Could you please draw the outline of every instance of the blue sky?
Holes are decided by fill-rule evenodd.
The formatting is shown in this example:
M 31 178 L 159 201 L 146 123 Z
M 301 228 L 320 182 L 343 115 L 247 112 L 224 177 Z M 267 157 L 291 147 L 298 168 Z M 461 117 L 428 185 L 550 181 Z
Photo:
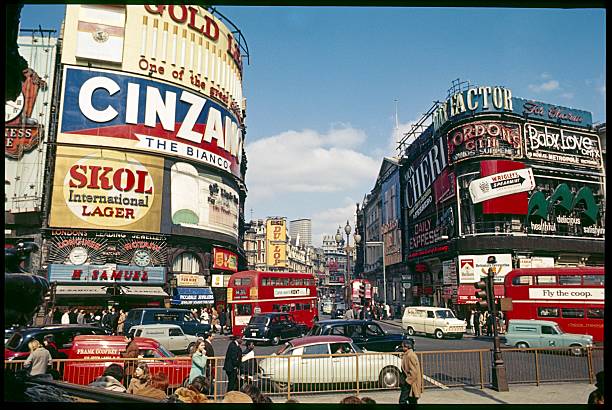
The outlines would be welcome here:
M 250 50 L 250 65 L 245 67 L 244 94 L 247 99 L 246 146 L 248 160 L 246 218 L 264 218 L 268 216 L 285 216 L 290 219 L 309 218 L 313 219 L 313 240 L 318 246 L 324 233 L 331 234 L 348 219 L 353 226 L 355 206 L 374 185 L 383 156 L 395 155 L 396 138 L 430 108 L 434 100 L 444 100 L 452 81 L 458 78 L 479 85 L 502 85 L 510 88 L 514 96 L 590 111 L 595 122 L 606 122 L 605 10 L 601 9 L 399 8 L 333 7 L 265 7 L 219 6 L 219 10 L 242 30 Z M 21 28 L 59 29 L 65 6 L 26 5 L 22 12 Z M 400 123 L 399 132 L 395 130 L 395 99 Z

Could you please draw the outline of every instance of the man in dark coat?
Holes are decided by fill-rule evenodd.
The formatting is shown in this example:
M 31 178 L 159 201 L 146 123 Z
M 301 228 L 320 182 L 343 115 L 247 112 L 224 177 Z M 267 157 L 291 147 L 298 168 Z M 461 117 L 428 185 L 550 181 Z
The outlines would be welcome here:
M 474 333 L 475 337 L 479 337 L 480 335 L 480 327 L 481 313 L 479 309 L 476 309 L 473 314 L 474 316 L 473 322 L 474 324 Z
M 225 331 L 226 321 L 227 318 L 225 309 L 221 309 L 219 315 L 219 320 L 221 328 L 220 333 L 222 335 L 223 335 Z
M 227 391 L 238 390 L 238 374 L 242 361 L 242 351 L 240 347 L 242 339 L 236 337 L 232 337 L 232 341 L 229 343 L 224 362 L 223 368 L 227 374 L 228 382 L 228 386 Z
M 207 377 L 209 377 L 211 381 L 215 379 L 216 365 L 216 360 L 214 359 L 215 355 L 214 346 L 213 348 L 212 342 L 213 336 L 212 332 L 208 332 L 204 334 L 205 355 L 208 359 L 206 363 L 206 368 L 205 372 Z
M 77 324 L 78 310 L 75 308 L 71 310 L 69 314 L 69 323 L 72 324 Z

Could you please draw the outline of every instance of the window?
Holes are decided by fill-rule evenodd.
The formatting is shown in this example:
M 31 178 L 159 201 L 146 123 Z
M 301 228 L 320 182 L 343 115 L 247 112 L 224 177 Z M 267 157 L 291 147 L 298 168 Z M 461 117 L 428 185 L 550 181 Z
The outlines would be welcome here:
M 437 310 L 435 313 L 437 318 L 445 319 L 456 318 L 451 310 L 447 310 L 443 309 L 445 310 Z
M 280 278 L 280 285 L 283 286 L 288 286 L 289 284 L 289 279 L 287 278 Z
M 542 284 L 556 284 L 557 282 L 557 277 L 554 275 L 545 275 L 543 276 L 538 276 L 536 277 L 538 286 L 539 285 Z
M 596 308 L 588 308 L 587 311 L 587 318 L 596 319 L 604 319 L 604 309 Z
M 427 318 L 434 318 L 434 312 L 432 311 L 427 311 Z
M 516 326 L 515 329 L 518 332 L 533 333 L 537 333 L 537 329 L 535 327 L 529 326 L 530 327 L 524 326 Z
M 604 275 L 584 275 L 583 277 L 583 281 L 584 285 L 591 285 L 604 286 Z
M 542 334 L 549 334 L 553 335 L 558 334 L 554 327 L 548 326 L 543 325 L 542 328 Z
M 272 309 L 272 311 L 277 312 L 281 311 L 280 310 L 280 305 L 278 304 L 273 304 Z
M 579 275 L 560 275 L 559 278 L 559 284 L 562 285 L 580 285 L 581 283 L 581 276 Z
M 346 332 L 346 336 L 351 338 L 358 337 L 362 337 L 363 333 L 361 325 L 348 325 L 347 328 Z
M 559 317 L 559 309 L 554 307 L 539 307 L 538 310 L 538 316 L 543 317 Z
M 175 328 L 171 328 L 170 330 L 169 328 L 169 336 L 182 336 L 183 334 L 182 330 L 179 328 L 180 329 Z
M 234 281 L 234 285 L 237 286 L 249 286 L 251 283 L 251 279 L 249 278 L 236 278 Z
M 172 267 L 173 272 L 190 273 L 200 273 L 200 263 L 199 259 L 195 253 L 189 252 L 183 252 L 174 259 Z
M 562 317 L 565 318 L 584 318 L 584 309 L 574 308 L 563 308 L 561 309 Z
M 532 285 L 533 283 L 532 276 L 524 275 L 520 275 L 522 276 L 517 276 L 512 279 L 512 285 Z
M 334 343 L 330 345 L 330 346 L 332 354 L 346 354 L 354 352 L 349 343 Z
M 249 316 L 252 314 L 251 305 L 249 304 L 236 304 L 236 306 L 235 311 L 237 316 Z
M 345 331 L 344 326 L 335 326 L 331 328 L 331 330 L 330 334 L 333 335 L 345 336 Z
M 270 281 L 269 278 L 263 278 L 262 281 L 262 286 L 266 286 L 270 285 Z
M 310 304 L 303 304 L 303 310 L 306 310 L 307 311 L 311 309 L 311 308 Z
M 374 324 L 368 324 L 366 327 L 366 336 L 380 336 L 384 335 L 384 333 L 380 327 L 378 325 Z
M 329 354 L 328 345 L 329 344 L 316 344 L 318 345 L 305 346 L 303 352 L 304 355 L 325 355 Z
M 302 309 L 302 304 L 298 303 L 296 303 L 295 306 L 295 310 L 297 311 L 301 311 Z
M 142 333 L 142 329 L 138 329 L 135 333 L 135 337 L 140 337 Z

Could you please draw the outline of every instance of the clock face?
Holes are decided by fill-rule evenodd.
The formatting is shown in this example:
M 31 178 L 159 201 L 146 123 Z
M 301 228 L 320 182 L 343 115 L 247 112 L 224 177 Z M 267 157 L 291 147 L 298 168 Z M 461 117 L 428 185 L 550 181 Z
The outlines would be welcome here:
M 81 265 L 86 262 L 88 258 L 88 254 L 87 250 L 83 247 L 78 246 L 80 247 L 77 247 L 73 248 L 69 255 L 69 259 L 72 264 L 77 265 Z
M 151 257 L 150 252 L 146 250 L 140 249 L 135 252 L 133 258 L 133 263 L 138 266 L 143 267 L 147 266 L 149 265 L 151 261 Z
M 20 93 L 16 100 L 12 101 L 7 101 L 5 104 L 5 122 L 9 122 L 20 116 L 23 109 L 24 103 L 24 98 L 22 93 Z

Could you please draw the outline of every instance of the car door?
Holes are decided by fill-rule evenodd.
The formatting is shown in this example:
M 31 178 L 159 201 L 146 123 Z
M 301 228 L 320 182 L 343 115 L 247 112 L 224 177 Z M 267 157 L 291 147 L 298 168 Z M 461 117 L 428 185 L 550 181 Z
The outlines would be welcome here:
M 433 334 L 435 330 L 435 316 L 433 311 L 431 310 L 427 310 L 426 312 L 426 316 L 424 320 L 424 332 L 428 334 Z
M 393 351 L 393 348 L 389 349 L 386 345 L 386 336 L 384 332 L 380 326 L 376 323 L 372 322 L 367 324 L 364 326 L 365 334 L 365 338 L 364 345 L 359 347 L 365 348 L 371 351 Z
M 547 347 L 557 347 L 562 346 L 562 342 L 561 335 L 559 335 L 554 327 L 547 325 L 541 325 L 540 343 L 540 347 L 546 348 Z
M 281 315 L 279 323 L 279 331 L 281 339 L 289 339 L 294 337 L 296 332 L 296 328 L 294 323 L 290 319 L 288 315 Z
M 364 327 L 362 323 L 355 323 L 346 325 L 346 336 L 352 339 L 354 343 L 361 347 L 365 344 Z
M 341 388 L 346 386 L 339 385 L 336 383 L 351 383 L 355 380 L 356 370 L 356 359 L 355 352 L 350 343 L 346 342 L 330 343 L 330 351 L 332 355 L 332 363 L 331 370 L 333 374 L 333 378 L 332 380 L 335 385 L 335 388 Z
M 304 346 L 303 355 L 300 359 L 299 367 L 298 365 L 294 370 L 298 373 L 294 375 L 302 383 L 331 383 L 333 380 L 333 374 L 330 370 L 332 366 L 332 360 L 329 349 L 329 344 L 326 343 Z
M 180 327 L 171 327 L 167 329 L 168 331 L 168 335 L 170 350 L 175 351 L 182 351 L 186 350 L 188 345 L 188 341 L 184 333 Z

